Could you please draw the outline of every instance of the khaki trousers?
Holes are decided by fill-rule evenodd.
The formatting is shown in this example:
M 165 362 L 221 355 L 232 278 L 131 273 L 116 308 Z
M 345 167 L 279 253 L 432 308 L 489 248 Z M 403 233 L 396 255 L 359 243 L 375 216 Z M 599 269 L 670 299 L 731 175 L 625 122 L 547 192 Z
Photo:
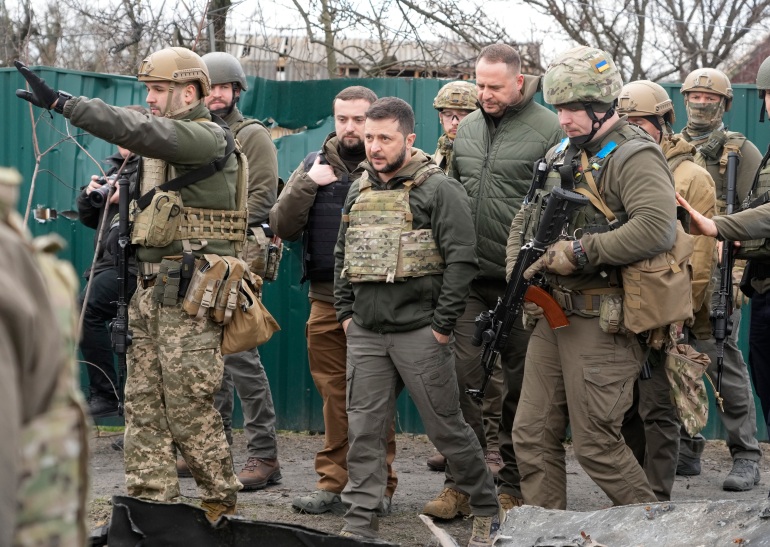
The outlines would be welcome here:
M 641 369 L 642 351 L 635 337 L 606 334 L 600 330 L 598 318 L 587 318 L 571 315 L 569 326 L 552 331 L 545 319 L 539 320 L 531 336 L 527 353 L 522 390 L 513 429 L 513 442 L 521 478 L 521 488 L 525 503 L 547 508 L 566 509 L 566 464 L 563 443 L 568 423 L 571 427 L 576 458 L 585 471 L 616 505 L 652 502 L 656 500 L 642 469 L 625 443 L 620 431 L 623 418 L 633 399 L 633 385 Z

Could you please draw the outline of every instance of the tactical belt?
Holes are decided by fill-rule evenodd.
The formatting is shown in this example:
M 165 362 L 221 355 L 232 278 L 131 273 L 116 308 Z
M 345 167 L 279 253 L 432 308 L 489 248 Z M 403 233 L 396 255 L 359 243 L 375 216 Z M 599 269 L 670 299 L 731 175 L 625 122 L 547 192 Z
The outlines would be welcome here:
M 582 292 L 562 291 L 551 287 L 550 292 L 556 302 L 566 311 L 575 311 L 593 313 L 600 311 L 602 294 L 622 294 L 622 290 L 613 288 L 601 289 L 590 289 Z

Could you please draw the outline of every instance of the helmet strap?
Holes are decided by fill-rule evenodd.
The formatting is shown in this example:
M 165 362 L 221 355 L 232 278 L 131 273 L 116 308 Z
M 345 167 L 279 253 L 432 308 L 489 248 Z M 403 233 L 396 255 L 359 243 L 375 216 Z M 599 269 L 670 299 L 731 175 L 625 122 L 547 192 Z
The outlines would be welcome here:
M 612 104 L 601 119 L 597 117 L 593 107 L 593 103 L 587 102 L 581 103 L 584 109 L 592 122 L 592 131 L 586 135 L 576 137 L 572 137 L 569 139 L 572 144 L 579 146 L 581 146 L 590 142 L 605 122 L 613 116 L 615 112 L 615 103 L 614 100 Z
M 766 94 L 767 90 L 761 89 L 759 90 L 760 104 L 760 111 L 759 122 L 764 124 L 766 110 L 765 99 Z

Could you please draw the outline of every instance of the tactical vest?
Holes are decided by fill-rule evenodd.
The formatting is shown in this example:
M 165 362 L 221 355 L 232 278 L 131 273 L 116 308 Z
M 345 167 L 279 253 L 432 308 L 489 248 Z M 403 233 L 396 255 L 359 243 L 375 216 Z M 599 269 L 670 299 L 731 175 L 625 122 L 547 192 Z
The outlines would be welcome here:
M 764 204 L 770 202 L 770 165 L 768 165 L 770 158 L 770 145 L 756 174 L 750 191 L 741 209 L 750 209 Z M 764 262 L 770 260 L 770 239 L 766 238 L 757 239 L 741 242 L 741 246 L 736 251 L 736 258 L 758 260 Z
M 740 155 L 740 150 L 747 138 L 741 134 L 721 129 L 717 129 L 711 133 L 708 139 L 700 145 L 695 145 L 697 152 L 694 158 L 695 163 L 708 171 L 715 183 L 717 196 L 716 205 L 716 215 L 725 215 L 727 202 L 726 173 L 728 154 L 734 152 Z M 739 203 L 734 204 L 737 210 Z
M 418 170 L 413 179 L 405 181 L 401 188 L 389 190 L 373 190 L 366 171 L 359 180 L 359 194 L 347 215 L 343 215 L 343 221 L 349 223 L 346 235 L 344 266 L 340 276 L 347 277 L 352 282 L 382 282 L 391 283 L 413 277 L 441 274 L 446 268 L 430 229 L 412 230 L 413 218 L 409 203 L 409 194 L 412 188 L 417 187 L 434 174 L 443 172 L 434 164 L 430 164 Z
M 236 210 L 220 210 L 201 208 L 185 207 L 182 202 L 181 191 L 167 191 L 173 204 L 164 211 L 152 205 L 144 209 L 139 209 L 134 201 L 131 206 L 133 225 L 131 240 L 132 244 L 163 247 L 174 241 L 182 241 L 185 249 L 200 250 L 208 240 L 225 240 L 234 242 L 236 252 L 241 253 L 245 241 L 248 218 L 247 205 L 248 179 L 248 162 L 236 140 L 234 153 L 238 163 L 236 195 Z M 143 158 L 142 174 L 140 184 L 140 195 L 144 195 L 165 183 L 175 178 L 174 168 L 163 160 L 150 158 Z M 148 239 L 159 226 L 161 230 L 166 230 L 168 243 L 155 245 L 148 244 Z M 214 123 L 204 118 L 192 120 L 199 123 Z M 190 244 L 191 238 L 202 242 L 198 247 Z
M 57 236 L 43 236 L 32 241 L 35 256 L 48 289 L 48 296 L 56 313 L 62 343 L 56 383 L 50 396 L 48 407 L 23 427 L 19 452 L 21 456 L 19 482 L 16 496 L 18 511 L 14 545 L 83 545 L 87 538 L 84 515 L 87 504 L 88 438 L 90 425 L 85 411 L 83 396 L 76 381 L 79 376 L 75 356 L 78 337 L 75 295 L 78 287 L 77 275 L 69 263 L 56 258 L 54 253 L 63 248 L 64 242 Z
M 332 282 L 334 277 L 334 249 L 337 241 L 341 219 L 341 213 L 351 182 L 348 174 L 344 173 L 341 179 L 331 184 L 318 187 L 314 203 L 309 212 L 307 227 L 303 234 L 303 249 L 304 253 L 302 282 L 309 280 L 315 282 Z M 310 165 L 315 161 L 316 153 L 311 153 L 305 161 L 306 171 L 309 169 L 308 160 L 311 156 Z

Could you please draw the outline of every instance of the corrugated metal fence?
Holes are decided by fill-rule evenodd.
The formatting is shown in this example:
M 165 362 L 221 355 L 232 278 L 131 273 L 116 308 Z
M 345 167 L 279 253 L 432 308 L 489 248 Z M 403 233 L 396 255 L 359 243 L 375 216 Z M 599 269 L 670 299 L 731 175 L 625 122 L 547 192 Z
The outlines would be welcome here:
M 4 136 L 0 144 L 0 165 L 17 167 L 25 178 L 20 209 L 24 212 L 29 194 L 31 207 L 51 208 L 60 213 L 74 208 L 78 190 L 98 170 L 91 157 L 99 162 L 114 151 L 113 146 L 69 126 L 61 116 L 30 108 L 13 95 L 25 83 L 15 69 L 0 69 L 0 124 Z M 306 131 L 277 140 L 279 174 L 285 181 L 307 153 L 317 149 L 333 127 L 331 105 L 335 94 L 348 85 L 365 85 L 381 96 L 395 95 L 414 106 L 417 119 L 417 146 L 432 154 L 441 129 L 431 102 L 444 81 L 424 79 L 362 79 L 297 82 L 281 82 L 250 78 L 250 89 L 241 99 L 240 108 L 247 115 L 262 119 L 273 119 L 279 126 L 294 129 L 306 127 Z M 280 429 L 322 431 L 322 404 L 308 371 L 304 327 L 308 313 L 307 288 L 299 285 L 301 251 L 298 244 L 287 244 L 278 280 L 265 288 L 264 301 L 282 327 L 282 331 L 260 350 L 271 384 Z M 73 94 L 100 98 L 113 105 L 144 104 L 144 88 L 134 78 L 42 68 L 39 72 L 51 86 Z M 734 106 L 725 119 L 730 129 L 742 132 L 762 150 L 770 140 L 770 125 L 757 123 L 760 102 L 752 86 L 736 86 Z M 79 224 L 59 216 L 57 220 L 41 223 L 30 220 L 30 227 L 35 235 L 56 231 L 70 243 L 64 255 L 81 272 L 89 265 L 93 252 L 93 232 Z M 398 426 L 399 431 L 422 432 L 422 425 L 413 404 L 404 393 L 398 407 Z M 677 84 L 664 84 L 675 102 L 677 117 L 676 129 L 680 130 L 687 118 Z M 711 438 L 725 435 L 712 407 L 712 417 L 704 434 Z M 35 169 L 36 150 L 43 154 L 34 189 L 29 186 Z M 760 423 L 760 438 L 767 438 L 764 424 Z M 745 348 L 745 332 L 742 328 L 742 343 Z

